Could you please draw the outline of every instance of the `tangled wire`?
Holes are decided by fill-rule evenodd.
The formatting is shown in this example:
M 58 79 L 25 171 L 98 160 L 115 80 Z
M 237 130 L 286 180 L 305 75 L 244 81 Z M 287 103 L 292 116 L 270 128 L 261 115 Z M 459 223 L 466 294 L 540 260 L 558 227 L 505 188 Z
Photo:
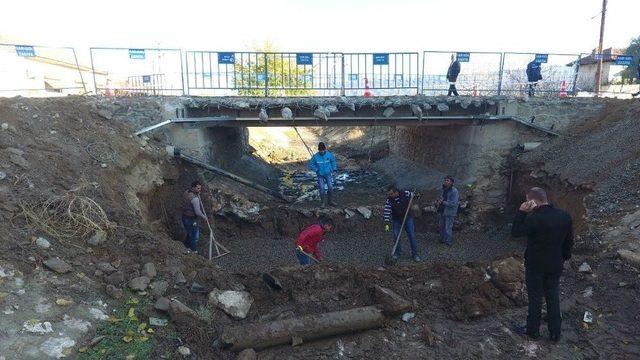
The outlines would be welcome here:
M 62 241 L 66 240 L 83 239 L 99 231 L 107 233 L 112 231 L 115 227 L 115 223 L 111 222 L 102 208 L 98 203 L 89 197 L 78 194 L 82 187 L 66 192 L 62 195 L 57 195 L 38 201 L 20 204 L 24 218 L 31 224 L 51 236 Z

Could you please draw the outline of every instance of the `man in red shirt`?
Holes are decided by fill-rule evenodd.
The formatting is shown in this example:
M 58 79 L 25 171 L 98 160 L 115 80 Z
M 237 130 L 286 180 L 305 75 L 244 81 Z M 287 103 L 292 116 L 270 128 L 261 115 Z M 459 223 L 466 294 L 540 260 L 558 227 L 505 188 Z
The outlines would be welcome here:
M 321 255 L 318 246 L 323 239 L 324 234 L 333 230 L 333 221 L 329 218 L 321 218 L 318 223 L 312 225 L 304 229 L 299 235 L 296 241 L 296 246 L 295 253 L 300 265 L 307 266 L 305 265 L 310 265 L 312 260 L 319 262 L 321 259 Z

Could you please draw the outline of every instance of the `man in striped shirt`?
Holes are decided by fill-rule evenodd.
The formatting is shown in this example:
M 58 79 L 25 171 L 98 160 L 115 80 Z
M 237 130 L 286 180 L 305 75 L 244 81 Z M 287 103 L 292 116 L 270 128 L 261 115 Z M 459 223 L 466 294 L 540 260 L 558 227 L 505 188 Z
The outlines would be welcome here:
M 392 185 L 387 188 L 387 198 L 385 202 L 383 215 L 385 226 L 385 230 L 387 233 L 392 225 L 392 231 L 394 243 L 402 230 L 401 227 L 406 214 L 406 220 L 404 226 L 404 230 L 406 231 L 411 247 L 413 260 L 417 262 L 421 261 L 418 250 L 415 232 L 415 228 L 413 218 L 409 210 L 410 202 L 412 195 L 410 191 L 400 191 L 397 186 Z M 401 245 L 399 241 L 392 259 L 397 260 L 401 257 Z

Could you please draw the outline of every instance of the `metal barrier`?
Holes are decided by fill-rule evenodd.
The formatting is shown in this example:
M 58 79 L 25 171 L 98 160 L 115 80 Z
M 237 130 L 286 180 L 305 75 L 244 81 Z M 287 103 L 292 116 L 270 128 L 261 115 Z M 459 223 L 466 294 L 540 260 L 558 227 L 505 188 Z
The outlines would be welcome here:
M 577 54 L 523 53 L 510 53 L 504 53 L 504 60 L 502 69 L 501 92 L 505 94 L 514 95 L 525 95 L 529 89 L 529 84 L 526 71 L 527 67 L 530 62 L 537 62 L 540 66 L 542 79 L 535 85 L 534 90 L 536 94 L 556 95 L 563 91 L 570 94 L 575 92 L 581 55 Z
M 446 95 L 450 85 L 446 76 L 449 66 L 452 61 L 452 57 L 458 61 L 461 69 L 456 82 L 457 91 L 462 95 L 495 95 L 499 93 L 501 68 L 503 56 L 500 52 L 472 52 L 450 51 L 423 51 L 422 74 L 422 81 L 421 88 L 424 95 L 436 96 L 437 95 Z
M 419 85 L 419 54 L 415 52 L 401 52 L 396 53 L 344 53 L 343 77 L 345 94 L 358 96 L 363 94 L 363 90 L 369 89 L 373 95 L 414 95 L 418 93 Z
M 53 47 L 34 45 L 0 44 L 0 96 L 60 96 L 74 94 L 86 94 L 86 88 L 84 77 L 91 74 L 92 69 L 88 67 L 81 67 L 78 62 L 74 48 L 68 47 Z
M 302 53 L 280 52 L 230 52 L 208 51 L 187 51 L 185 56 L 187 93 L 195 95 L 231 95 L 264 96 L 315 95 L 321 92 L 337 95 L 341 87 L 342 53 Z
M 96 94 L 129 96 L 134 95 L 180 95 L 184 93 L 184 87 L 182 63 L 182 50 L 178 49 L 125 48 L 93 47 L 89 49 L 93 74 L 94 89 Z

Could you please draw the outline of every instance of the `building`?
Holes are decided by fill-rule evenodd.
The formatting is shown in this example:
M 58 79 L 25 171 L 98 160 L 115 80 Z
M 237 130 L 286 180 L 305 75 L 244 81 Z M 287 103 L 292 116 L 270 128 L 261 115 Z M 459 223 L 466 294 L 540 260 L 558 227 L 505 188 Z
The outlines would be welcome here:
M 617 65 L 616 62 L 617 55 L 623 55 L 626 53 L 626 49 L 620 49 L 610 48 L 604 50 L 602 56 L 603 64 L 601 76 L 602 80 L 600 84 L 604 86 L 619 83 L 621 80 L 621 72 L 627 67 L 623 65 Z M 599 59 L 594 49 L 588 56 L 580 58 L 580 64 L 578 72 L 578 76 L 576 86 L 579 91 L 595 91 L 595 81 L 597 68 Z

